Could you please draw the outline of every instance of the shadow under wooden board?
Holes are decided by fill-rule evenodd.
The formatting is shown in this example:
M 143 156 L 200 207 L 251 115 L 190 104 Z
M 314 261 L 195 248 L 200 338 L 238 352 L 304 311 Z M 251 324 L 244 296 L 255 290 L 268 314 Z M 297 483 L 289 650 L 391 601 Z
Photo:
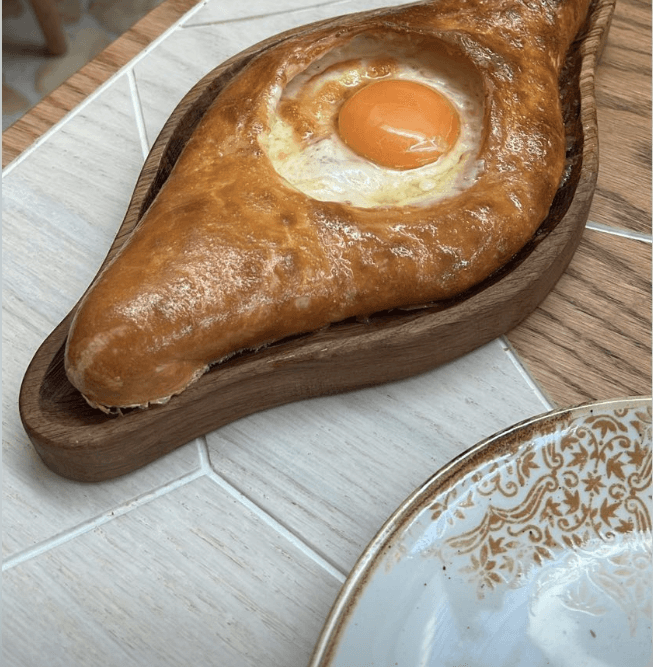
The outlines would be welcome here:
M 39 348 L 26 372 L 20 391 L 20 416 L 31 441 L 47 466 L 64 477 L 84 481 L 99 481 L 122 475 L 146 464 L 201 435 L 251 413 L 301 399 L 347 391 L 412 376 L 459 357 L 513 328 L 539 305 L 563 273 L 581 240 L 596 183 L 598 160 L 594 76 L 614 8 L 614 0 L 594 0 L 586 24 L 571 49 L 559 83 L 569 141 L 567 176 L 557 193 L 548 216 L 529 243 L 505 267 L 472 290 L 454 299 L 408 311 L 396 310 L 378 313 L 364 322 L 346 320 L 319 331 L 286 339 L 255 352 L 243 352 L 211 368 L 202 378 L 165 404 L 109 415 L 90 407 L 68 380 L 64 368 L 64 347 L 74 308 Z M 307 26 L 280 34 L 253 46 L 214 69 L 188 92 L 168 119 L 144 164 L 123 222 L 104 263 L 109 262 L 129 236 L 167 178 L 196 125 L 225 84 L 259 52 L 297 33 Z

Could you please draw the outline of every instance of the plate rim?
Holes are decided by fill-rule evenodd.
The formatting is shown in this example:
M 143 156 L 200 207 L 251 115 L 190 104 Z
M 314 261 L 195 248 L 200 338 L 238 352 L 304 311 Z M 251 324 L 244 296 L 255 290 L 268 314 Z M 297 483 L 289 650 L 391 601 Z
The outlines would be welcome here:
M 361 553 L 341 587 L 326 618 L 307 667 L 328 667 L 344 628 L 355 608 L 357 600 L 364 590 L 364 586 L 359 589 L 359 585 L 375 571 L 382 562 L 383 552 L 392 546 L 393 542 L 432 501 L 434 497 L 441 494 L 448 483 L 454 486 L 460 479 L 460 475 L 472 472 L 468 467 L 477 457 L 485 459 L 478 465 L 484 465 L 489 460 L 494 460 L 503 454 L 513 453 L 530 444 L 527 439 L 520 440 L 520 435 L 526 435 L 528 431 L 547 422 L 578 418 L 581 414 L 600 410 L 615 411 L 620 408 L 640 406 L 644 407 L 653 405 L 653 396 L 643 395 L 584 402 L 567 408 L 556 408 L 527 418 L 498 431 L 474 444 L 453 458 L 431 475 L 408 496 L 400 504 L 389 516 Z

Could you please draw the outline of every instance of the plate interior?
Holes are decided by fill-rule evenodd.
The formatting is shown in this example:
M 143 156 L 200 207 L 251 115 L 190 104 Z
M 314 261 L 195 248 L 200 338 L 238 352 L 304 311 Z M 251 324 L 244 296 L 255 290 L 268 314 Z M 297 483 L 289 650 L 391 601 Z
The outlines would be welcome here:
M 647 398 L 585 406 L 535 419 L 479 444 L 428 481 L 393 516 L 359 562 L 336 605 L 337 617 L 330 620 L 331 636 L 319 664 L 343 667 L 354 665 L 433 665 L 452 667 L 510 666 L 605 667 L 647 667 L 651 651 L 651 583 L 653 579 L 651 525 L 651 402 Z

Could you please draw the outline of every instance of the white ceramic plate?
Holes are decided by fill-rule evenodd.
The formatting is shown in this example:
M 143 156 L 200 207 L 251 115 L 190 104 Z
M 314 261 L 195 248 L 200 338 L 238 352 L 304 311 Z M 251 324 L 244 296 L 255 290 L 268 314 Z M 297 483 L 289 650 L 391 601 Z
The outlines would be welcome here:
M 653 577 L 651 527 L 651 400 L 643 398 L 604 402 L 551 413 L 519 424 L 473 447 L 433 476 L 398 509 L 363 553 L 337 598 L 315 650 L 310 666 L 351 667 L 648 667 L 651 654 L 651 582 Z

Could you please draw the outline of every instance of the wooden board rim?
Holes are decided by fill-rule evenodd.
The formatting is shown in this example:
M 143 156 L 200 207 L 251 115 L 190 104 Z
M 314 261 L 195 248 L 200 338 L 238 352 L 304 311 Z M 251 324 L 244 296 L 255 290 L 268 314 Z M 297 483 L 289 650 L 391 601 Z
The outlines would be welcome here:
M 29 365 L 20 389 L 19 405 L 22 422 L 34 446 L 46 465 L 62 476 L 83 481 L 101 481 L 132 471 L 205 433 L 248 414 L 299 399 L 355 389 L 411 376 L 452 360 L 493 339 L 517 325 L 544 299 L 566 268 L 582 236 L 596 182 L 598 167 L 598 145 L 594 91 L 594 75 L 614 8 L 614 0 L 597 0 L 592 10 L 590 26 L 581 46 L 582 63 L 579 78 L 584 146 L 579 181 L 567 213 L 544 239 L 538 242 L 516 266 L 466 298 L 447 307 L 382 316 L 366 324 L 346 322 L 253 352 L 239 355 L 204 375 L 201 379 L 167 404 L 114 417 L 92 410 L 78 397 L 85 408 L 73 406 L 69 398 L 60 404 L 53 398 L 67 381 L 63 368 L 63 347 L 74 309 L 42 344 Z M 246 60 L 268 46 L 297 33 L 306 26 L 270 38 L 238 54 L 210 72 L 187 93 L 168 119 L 143 166 L 124 220 L 104 262 L 109 261 L 137 223 L 160 178 L 171 167 L 170 156 L 176 149 L 171 143 L 182 122 L 200 111 L 220 83 L 229 78 Z

